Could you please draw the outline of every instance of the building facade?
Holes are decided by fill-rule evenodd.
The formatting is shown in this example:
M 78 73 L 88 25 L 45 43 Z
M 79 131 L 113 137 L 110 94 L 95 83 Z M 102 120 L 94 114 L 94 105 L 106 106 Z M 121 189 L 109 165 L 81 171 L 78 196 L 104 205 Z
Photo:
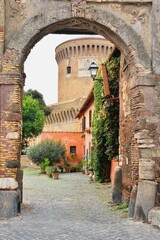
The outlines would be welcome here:
M 82 131 L 83 134 L 82 135 L 84 139 L 84 159 L 86 160 L 87 164 L 87 165 L 91 164 L 92 158 L 92 147 L 93 149 L 92 140 L 92 120 L 94 108 L 94 98 L 93 89 L 92 89 L 86 99 L 79 111 L 77 115 L 79 131 Z

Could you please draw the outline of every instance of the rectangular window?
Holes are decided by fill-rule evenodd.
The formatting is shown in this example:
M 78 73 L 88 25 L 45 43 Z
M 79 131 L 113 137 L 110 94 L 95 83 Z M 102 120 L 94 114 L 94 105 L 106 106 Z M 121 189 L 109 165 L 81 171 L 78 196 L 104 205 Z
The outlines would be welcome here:
M 89 127 L 93 126 L 92 125 L 92 110 L 90 110 L 89 113 Z
M 70 153 L 73 154 L 71 153 L 75 154 L 74 153 L 76 154 L 76 146 L 70 146 Z
M 89 142 L 89 158 L 91 161 L 91 142 Z
M 71 66 L 68 66 L 67 69 L 67 74 L 71 74 Z
M 82 122 L 82 131 L 84 132 L 86 128 L 86 119 L 87 118 L 83 117 Z

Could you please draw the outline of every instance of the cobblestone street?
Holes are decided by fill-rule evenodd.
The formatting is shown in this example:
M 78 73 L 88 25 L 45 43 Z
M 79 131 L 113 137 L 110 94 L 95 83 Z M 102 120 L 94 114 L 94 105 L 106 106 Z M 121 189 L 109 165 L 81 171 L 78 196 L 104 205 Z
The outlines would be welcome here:
M 59 180 L 54 180 L 44 175 L 38 175 L 37 171 L 29 170 L 25 170 L 24 183 L 24 203 L 22 206 L 22 211 L 19 216 L 8 220 L 0 220 L 0 240 L 76 240 L 126 240 L 156 240 L 160 239 L 160 230 L 155 228 L 150 225 L 137 222 L 127 219 L 122 219 L 121 214 L 108 209 L 108 205 L 107 203 L 110 199 L 110 190 L 109 185 L 105 185 L 97 183 L 90 183 L 87 176 L 80 173 L 61 174 Z

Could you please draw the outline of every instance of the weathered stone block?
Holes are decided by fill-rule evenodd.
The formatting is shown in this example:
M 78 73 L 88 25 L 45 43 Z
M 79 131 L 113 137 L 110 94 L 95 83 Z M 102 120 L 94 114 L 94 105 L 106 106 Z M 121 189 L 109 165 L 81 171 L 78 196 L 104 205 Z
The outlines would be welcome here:
M 146 149 L 147 147 L 147 149 L 150 148 L 154 148 L 155 146 L 155 144 L 141 144 L 137 147 Z
M 136 138 L 137 140 L 138 145 L 139 143 L 139 148 L 148 148 L 146 149 L 150 148 L 154 148 L 155 146 L 155 144 L 153 144 L 153 140 L 154 139 L 150 138 L 149 134 L 149 130 L 144 130 L 137 132 L 134 136 L 135 140 Z
M 136 220 L 147 220 L 148 218 L 148 214 L 151 209 L 155 206 L 155 202 L 157 187 L 157 183 L 155 182 L 144 180 L 139 182 L 137 195 L 136 202 L 134 218 Z
M 7 113 L 5 117 L 5 120 L 8 121 L 17 121 L 21 118 L 20 117 L 19 113 L 13 113 L 9 112 L 11 113 Z
M 19 195 L 17 191 L 0 191 L 0 218 L 9 218 L 17 216 L 18 211 L 18 207 L 20 200 Z
M 20 190 L 21 201 L 22 203 L 23 197 L 23 170 L 19 169 L 17 171 L 17 175 L 16 179 L 18 183 L 18 186 Z
M 135 185 L 132 190 L 129 203 L 129 210 L 128 214 L 129 218 L 133 218 L 134 216 L 135 206 L 136 202 L 137 190 L 138 189 L 136 185 Z
M 9 132 L 6 137 L 8 139 L 19 139 L 19 133 L 17 132 Z
M 140 149 L 140 151 L 142 158 L 151 158 L 152 156 L 152 150 L 150 149 L 145 148 L 147 149 Z
M 8 160 L 6 163 L 6 167 L 9 168 L 19 168 L 20 166 L 20 162 L 17 160 Z
M 148 149 L 150 148 L 146 149 L 148 148 L 144 149 L 140 149 L 140 151 L 142 158 L 147 158 L 158 157 L 159 159 L 160 155 L 160 148 Z
M 0 189 L 4 189 L 8 190 L 6 189 L 13 190 L 14 190 L 18 188 L 18 184 L 16 180 L 13 178 L 0 178 Z
M 20 108 L 18 104 L 16 103 L 12 103 L 12 101 L 8 107 L 8 111 L 14 112 L 15 113 L 19 113 L 20 112 Z
M 155 180 L 155 161 L 154 161 L 150 159 L 139 159 L 139 177 L 140 179 L 149 180 Z
M 112 201 L 115 203 L 121 203 L 122 201 L 122 171 L 121 167 L 117 166 L 115 169 L 115 173 L 113 186 L 112 193 Z
M 137 204 L 135 209 L 134 220 L 143 221 L 141 222 L 146 222 L 147 220 L 147 218 L 145 214 L 141 205 L 139 204 Z
M 147 139 L 149 134 L 149 131 L 147 130 L 142 130 L 138 132 L 134 135 L 134 138 L 139 139 L 137 140 L 142 139 Z
M 151 223 L 151 224 L 160 228 L 160 207 L 156 207 L 150 210 L 152 211 L 149 211 L 148 218 L 149 223 Z

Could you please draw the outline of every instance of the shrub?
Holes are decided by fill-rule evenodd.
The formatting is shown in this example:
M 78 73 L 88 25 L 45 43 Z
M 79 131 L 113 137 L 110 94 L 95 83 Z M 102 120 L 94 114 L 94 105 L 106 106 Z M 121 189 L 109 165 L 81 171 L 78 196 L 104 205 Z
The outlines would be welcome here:
M 61 161 L 61 159 L 65 159 L 65 155 L 66 151 L 65 145 L 60 142 L 62 141 L 56 141 L 49 139 L 45 139 L 47 140 L 44 140 L 40 143 L 32 147 L 30 147 L 27 153 L 28 158 L 34 163 L 38 164 L 36 165 L 40 165 L 44 160 L 46 158 L 49 160 L 50 164 L 51 165 L 52 165 Z
M 45 158 L 43 162 L 41 163 L 40 164 L 41 169 L 41 173 L 45 173 L 46 169 L 46 168 L 50 166 L 50 162 L 48 158 Z

